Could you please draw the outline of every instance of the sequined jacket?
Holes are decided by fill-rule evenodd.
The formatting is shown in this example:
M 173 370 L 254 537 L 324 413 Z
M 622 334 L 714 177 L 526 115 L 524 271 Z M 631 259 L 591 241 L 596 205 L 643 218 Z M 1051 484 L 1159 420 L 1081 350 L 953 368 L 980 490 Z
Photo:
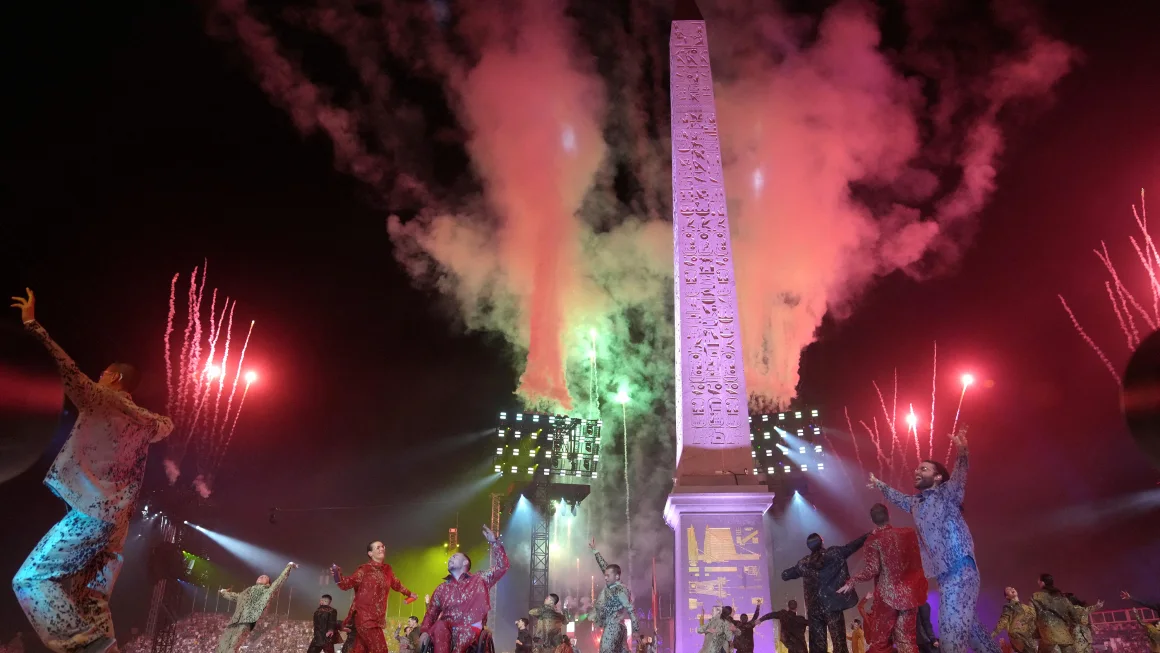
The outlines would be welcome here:
M 923 566 L 927 577 L 937 578 L 954 570 L 966 558 L 974 558 L 973 538 L 962 512 L 968 468 L 968 458 L 966 450 L 960 450 L 950 479 L 915 495 L 905 494 L 878 480 L 877 485 L 888 501 L 903 510 L 912 514 L 919 538 Z
M 337 610 L 329 605 L 320 605 L 313 615 L 313 635 L 312 644 L 322 646 L 332 643 L 334 634 L 338 631 L 338 625 Z M 330 633 L 329 637 L 326 633 Z
M 477 624 L 486 625 L 490 604 L 489 590 L 505 575 L 511 565 L 502 544 L 497 543 L 494 550 L 496 554 L 496 565 L 488 570 L 477 574 L 465 573 L 458 579 L 449 574 L 433 592 L 420 628 L 422 633 L 428 633 L 437 620 L 447 621 L 452 626 L 462 627 Z
M 1005 631 L 1012 636 L 1022 636 L 1026 638 L 1033 638 L 1037 632 L 1036 615 L 1036 609 L 1030 605 L 1025 605 L 1017 601 L 1009 601 L 1003 606 L 1000 619 L 991 634 L 993 638 L 1000 632 Z
M 738 633 L 738 628 L 732 622 L 717 616 L 697 628 L 697 633 L 706 635 L 700 653 L 725 653 L 731 650 L 730 644 Z
M 802 558 L 795 566 L 783 571 L 780 577 L 786 581 L 802 578 L 806 604 L 808 614 L 816 611 L 829 612 L 839 612 L 854 607 L 858 601 L 856 592 L 842 593 L 837 592 L 850 577 L 847 559 L 862 547 L 870 534 L 866 534 L 843 546 L 827 547 Z
M 533 631 L 533 637 L 536 641 L 536 648 L 553 650 L 563 642 L 565 635 L 565 625 L 568 617 L 562 612 L 545 606 L 529 610 L 529 615 L 536 619 Z
M 342 590 L 355 590 L 355 596 L 352 605 L 352 611 L 355 615 L 354 623 L 359 631 L 375 628 L 384 629 L 386 624 L 386 612 L 389 593 L 392 589 L 408 597 L 415 597 L 414 593 L 407 589 L 394 575 L 390 564 L 370 561 L 359 566 L 352 576 L 343 576 L 340 568 L 335 568 L 333 572 L 335 583 Z
M 98 384 L 81 372 L 75 363 L 37 321 L 25 323 L 25 328 L 47 348 L 61 375 L 65 394 L 77 406 L 79 413 L 71 434 L 46 475 L 45 484 L 71 507 L 93 518 L 110 523 L 127 522 L 142 483 L 149 445 L 168 436 L 173 428 L 172 420 L 136 406 L 128 393 Z
M 621 622 L 627 616 L 631 621 L 633 633 L 640 633 L 638 619 L 632 604 L 631 596 L 627 587 L 621 582 L 617 581 L 602 588 L 593 607 L 594 615 L 594 620 L 599 627 L 607 628 Z M 608 565 L 602 555 L 598 551 L 592 550 L 602 573 L 606 571 Z
M 874 578 L 876 597 L 892 608 L 899 611 L 915 609 L 927 601 L 928 584 L 923 569 L 917 534 L 913 528 L 895 528 L 888 524 L 875 529 L 866 540 L 864 555 L 865 567 L 850 579 L 854 582 L 865 582 Z
M 237 602 L 236 608 L 228 625 L 247 624 L 257 623 L 267 606 L 271 597 L 279 590 L 288 577 L 291 569 L 289 564 L 278 577 L 270 585 L 254 585 L 238 593 L 227 591 L 220 592 L 224 598 Z
M 1041 647 L 1062 646 L 1070 646 L 1074 644 L 1072 628 L 1075 623 L 1075 619 L 1071 604 L 1067 597 L 1060 593 L 1053 593 L 1045 591 L 1038 591 L 1032 595 L 1031 604 L 1036 612 L 1036 623 Z

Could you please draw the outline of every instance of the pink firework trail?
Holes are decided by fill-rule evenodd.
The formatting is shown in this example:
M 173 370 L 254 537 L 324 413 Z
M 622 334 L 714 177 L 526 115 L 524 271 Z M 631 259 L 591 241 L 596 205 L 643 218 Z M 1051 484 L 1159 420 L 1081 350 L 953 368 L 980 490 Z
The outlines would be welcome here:
M 933 457 L 936 407 L 937 373 L 937 341 L 935 341 L 932 365 L 932 383 L 931 404 L 928 457 Z M 917 431 L 916 433 L 916 453 L 919 459 L 923 457 L 918 452 L 918 448 Z
M 955 435 L 963 403 L 967 389 L 973 382 L 973 378 L 969 375 L 964 375 L 962 379 L 962 389 L 959 402 L 956 411 L 954 420 L 950 434 L 951 439 Z M 945 460 L 950 461 L 953 448 L 953 439 L 948 444 L 948 448 Z
M 853 445 L 856 458 L 860 469 L 865 469 L 865 467 L 860 454 L 860 450 L 858 446 L 858 438 L 853 428 L 848 412 L 848 408 L 844 406 L 844 413 L 848 426 L 848 432 L 850 435 Z
M 1140 235 L 1128 238 L 1148 278 L 1148 289 L 1152 296 L 1150 311 L 1141 303 L 1124 283 L 1112 260 L 1105 242 L 1101 241 L 1100 248 L 1093 251 L 1104 267 L 1110 278 L 1104 285 L 1115 317 L 1125 337 L 1129 352 L 1138 347 L 1144 337 L 1160 328 L 1160 280 L 1156 271 L 1160 264 L 1160 252 L 1148 230 L 1144 190 L 1141 190 L 1140 207 L 1131 207 Z M 1062 305 L 1077 332 L 1086 343 L 1097 355 L 1117 384 L 1121 385 L 1121 378 L 1111 360 L 1082 327 L 1074 312 L 1062 295 L 1058 295 Z M 1136 322 L 1137 318 L 1148 327 L 1147 333 L 1142 333 Z
M 203 302 L 206 286 L 206 266 L 202 265 L 191 273 L 187 299 L 187 314 L 183 332 L 183 341 L 175 364 L 172 336 L 175 331 L 177 285 L 180 273 L 171 282 L 170 307 L 164 338 L 168 392 L 167 405 L 176 426 L 170 439 L 166 468 L 172 484 L 180 474 L 181 463 L 192 441 L 196 446 L 198 475 L 201 485 L 199 492 L 205 495 L 209 492 L 206 479 L 212 479 L 212 473 L 222 463 L 226 449 L 235 432 L 249 387 L 256 376 L 242 367 L 254 326 L 252 320 L 234 372 L 234 379 L 227 399 L 225 389 L 225 376 L 229 369 L 233 319 L 237 303 L 226 297 L 219 310 L 217 289 L 212 289 L 207 328 L 203 327 Z M 246 385 L 236 411 L 232 408 L 238 382 L 244 375 Z

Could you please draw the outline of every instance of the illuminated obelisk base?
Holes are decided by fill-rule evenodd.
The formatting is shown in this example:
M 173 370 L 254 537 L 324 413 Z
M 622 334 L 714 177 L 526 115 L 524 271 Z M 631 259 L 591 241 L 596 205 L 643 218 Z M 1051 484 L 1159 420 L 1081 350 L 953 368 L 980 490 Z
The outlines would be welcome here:
M 775 496 L 764 486 L 678 487 L 669 495 L 665 509 L 665 520 L 676 534 L 675 559 L 675 597 L 673 649 L 675 653 L 695 653 L 700 650 L 704 637 L 695 632 L 702 612 L 708 617 L 716 605 L 732 605 L 736 613 L 752 613 L 758 599 L 762 601 L 764 613 L 770 610 L 769 550 L 762 518 Z M 754 631 L 756 653 L 775 653 L 773 629 L 763 628 Z

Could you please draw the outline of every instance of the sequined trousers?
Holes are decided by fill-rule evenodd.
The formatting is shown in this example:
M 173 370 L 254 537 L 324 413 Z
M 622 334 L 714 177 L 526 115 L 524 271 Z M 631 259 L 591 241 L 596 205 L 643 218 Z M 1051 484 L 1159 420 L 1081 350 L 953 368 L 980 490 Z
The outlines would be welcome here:
M 941 653 L 967 653 L 968 645 L 977 653 L 1001 653 L 1000 648 L 978 621 L 976 608 L 981 579 L 973 557 L 965 557 L 954 564 L 944 573 L 938 577 L 940 599 L 939 610 L 939 640 Z
M 58 653 L 77 651 L 102 637 L 115 638 L 112 618 L 108 602 L 123 563 L 122 551 L 128 530 L 128 520 L 112 523 L 96 519 L 71 508 L 63 519 L 50 529 L 34 548 L 13 578 L 13 586 L 17 599 L 38 636 L 49 649 Z

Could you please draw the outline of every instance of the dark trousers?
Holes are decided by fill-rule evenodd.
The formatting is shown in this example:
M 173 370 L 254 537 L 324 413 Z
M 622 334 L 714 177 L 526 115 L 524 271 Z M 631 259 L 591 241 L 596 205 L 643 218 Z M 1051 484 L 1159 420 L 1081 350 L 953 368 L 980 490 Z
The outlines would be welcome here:
M 329 642 L 324 644 L 321 643 L 312 642 L 308 649 L 307 653 L 321 653 L 324 651 L 327 653 L 334 653 L 334 644 Z
M 809 653 L 824 653 L 828 650 L 827 641 L 827 630 L 833 645 L 833 653 L 848 653 L 844 612 L 833 612 L 811 611 L 807 616 L 809 623 Z

